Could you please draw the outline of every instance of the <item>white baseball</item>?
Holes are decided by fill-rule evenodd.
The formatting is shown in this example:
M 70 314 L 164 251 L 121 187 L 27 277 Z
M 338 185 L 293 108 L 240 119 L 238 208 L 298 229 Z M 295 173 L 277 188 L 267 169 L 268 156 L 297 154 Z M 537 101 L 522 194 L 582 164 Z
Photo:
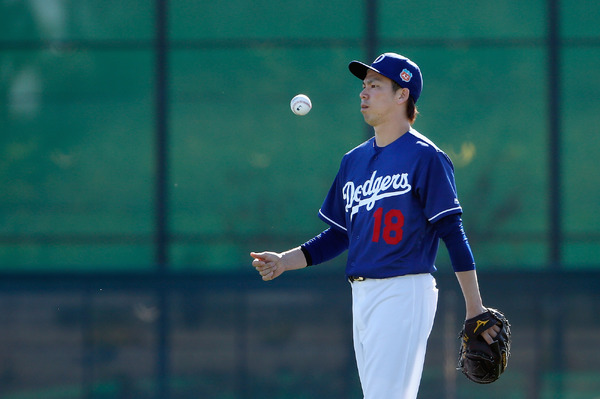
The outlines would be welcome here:
M 312 106 L 311 101 L 309 97 L 303 94 L 299 94 L 292 98 L 290 105 L 291 109 L 295 115 L 305 115 L 311 110 Z

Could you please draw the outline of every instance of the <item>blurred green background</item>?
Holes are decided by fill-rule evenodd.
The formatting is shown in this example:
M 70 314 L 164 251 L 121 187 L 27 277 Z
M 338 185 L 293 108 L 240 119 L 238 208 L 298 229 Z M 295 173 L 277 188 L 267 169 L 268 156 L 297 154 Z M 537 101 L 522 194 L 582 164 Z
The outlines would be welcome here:
M 146 296 L 139 300 L 128 285 L 108 300 L 136 310 L 140 300 L 161 310 L 166 296 L 169 308 L 157 320 L 146 350 L 157 351 L 158 376 L 162 375 L 171 329 L 177 329 L 178 299 L 153 290 L 166 278 L 176 292 L 186 280 L 198 283 L 207 275 L 251 291 L 265 288 L 244 285 L 251 250 L 284 250 L 303 243 L 327 227 L 316 216 L 344 153 L 371 136 L 358 109 L 361 82 L 348 72 L 347 63 L 354 59 L 368 62 L 386 50 L 401 53 L 419 63 L 425 79 L 415 128 L 436 142 L 454 161 L 465 226 L 481 273 L 494 273 L 509 281 L 522 272 L 533 282 L 548 272 L 557 278 L 545 288 L 555 293 L 562 272 L 574 276 L 573 285 L 598 280 L 600 245 L 600 183 L 596 157 L 600 150 L 598 99 L 600 81 L 600 2 L 544 0 L 491 2 L 355 0 L 304 1 L 80 0 L 0 0 L 0 279 L 10 292 L 0 299 L 7 323 L 15 325 L 11 339 L 38 323 L 36 316 L 18 323 L 31 295 L 44 303 L 64 294 L 73 305 L 78 328 L 88 332 L 98 328 L 81 322 L 104 320 L 98 306 L 109 306 L 97 298 L 99 274 L 110 273 L 104 287 L 146 276 L 138 283 Z M 77 379 L 93 385 L 99 374 L 85 374 L 86 367 L 98 367 L 98 341 L 82 339 L 84 359 Z M 314 108 L 305 118 L 292 115 L 288 101 L 297 93 L 309 94 Z M 313 270 L 316 275 L 343 277 L 343 257 Z M 538 374 L 534 387 L 509 397 L 542 397 L 538 389 L 549 374 Z M 439 273 L 449 273 L 449 263 L 443 247 L 438 258 Z M 583 298 L 583 308 L 596 309 L 597 297 Z M 196 298 L 194 310 L 208 313 L 209 304 Z M 562 332 L 544 342 L 561 347 Z M 232 319 L 232 334 L 248 331 Z M 80 397 L 104 397 L 97 387 Z M 19 386 L 5 369 L 6 387 Z M 45 280 L 52 294 L 39 294 Z M 64 292 L 60 280 L 73 283 Z M 557 316 L 552 311 L 545 320 L 552 322 Z M 116 339 L 116 349 L 128 345 Z M 512 287 L 523 295 L 524 285 Z M 108 327 L 121 328 L 109 318 Z M 350 355 L 347 369 L 354 373 Z M 19 344 L 31 349 L 29 340 Z
M 315 216 L 345 152 L 370 136 L 358 111 L 360 84 L 347 70 L 347 62 L 389 50 L 405 54 L 419 63 L 424 75 L 424 91 L 415 128 L 435 141 L 455 160 L 458 188 L 465 210 L 465 224 L 479 264 L 494 268 L 545 269 L 550 262 L 551 202 L 560 201 L 561 263 L 568 268 L 595 267 L 600 239 L 599 187 L 594 156 L 600 149 L 597 94 L 600 90 L 599 4 L 585 1 L 563 2 L 559 9 L 558 54 L 558 81 L 549 74 L 548 1 L 464 2 L 378 2 L 372 27 L 367 22 L 367 8 L 376 4 L 362 1 L 295 2 L 169 1 L 166 17 L 166 174 L 168 269 L 231 269 L 248 263 L 248 251 L 300 244 L 327 227 Z M 157 85 L 156 9 L 153 1 L 5 1 L 1 1 L 0 148 L 0 262 L 5 270 L 63 270 L 150 269 L 155 268 Z M 559 175 L 551 175 L 549 96 L 559 97 Z M 288 104 L 292 96 L 301 92 L 311 96 L 315 109 L 303 119 L 291 114 Z M 559 198 L 550 198 L 550 186 L 559 184 Z

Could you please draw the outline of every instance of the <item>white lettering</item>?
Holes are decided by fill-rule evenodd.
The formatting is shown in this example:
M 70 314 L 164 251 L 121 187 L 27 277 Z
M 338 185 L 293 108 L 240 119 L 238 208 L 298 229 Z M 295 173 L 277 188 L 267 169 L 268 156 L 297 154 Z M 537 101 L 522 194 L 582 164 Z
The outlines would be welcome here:
M 406 173 L 382 176 L 376 176 L 378 171 L 374 171 L 370 178 L 363 183 L 355 187 L 354 181 L 347 181 L 342 190 L 343 197 L 346 203 L 345 208 L 346 212 L 351 211 L 351 219 L 358 211 L 360 207 L 365 206 L 367 210 L 372 210 L 375 204 L 379 199 L 406 194 L 411 191 L 411 186 L 408 180 L 408 174 Z

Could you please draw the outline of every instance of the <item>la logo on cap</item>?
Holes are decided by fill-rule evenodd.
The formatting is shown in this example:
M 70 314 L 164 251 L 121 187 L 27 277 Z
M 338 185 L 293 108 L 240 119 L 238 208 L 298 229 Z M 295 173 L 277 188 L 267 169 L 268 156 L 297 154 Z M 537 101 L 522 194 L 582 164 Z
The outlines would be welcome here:
M 407 69 L 403 69 L 404 70 L 400 73 L 400 77 L 404 82 L 408 82 L 410 81 L 412 77 L 412 73 Z

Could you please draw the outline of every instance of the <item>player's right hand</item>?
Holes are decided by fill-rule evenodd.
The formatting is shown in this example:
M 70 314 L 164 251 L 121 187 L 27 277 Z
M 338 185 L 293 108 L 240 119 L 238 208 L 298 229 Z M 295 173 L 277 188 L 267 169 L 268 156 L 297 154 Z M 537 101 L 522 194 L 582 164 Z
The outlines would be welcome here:
M 274 252 L 262 252 L 258 253 L 252 252 L 250 254 L 254 259 L 252 262 L 252 266 L 258 271 L 264 281 L 268 281 L 276 278 L 282 274 L 285 270 L 282 260 L 282 255 Z

